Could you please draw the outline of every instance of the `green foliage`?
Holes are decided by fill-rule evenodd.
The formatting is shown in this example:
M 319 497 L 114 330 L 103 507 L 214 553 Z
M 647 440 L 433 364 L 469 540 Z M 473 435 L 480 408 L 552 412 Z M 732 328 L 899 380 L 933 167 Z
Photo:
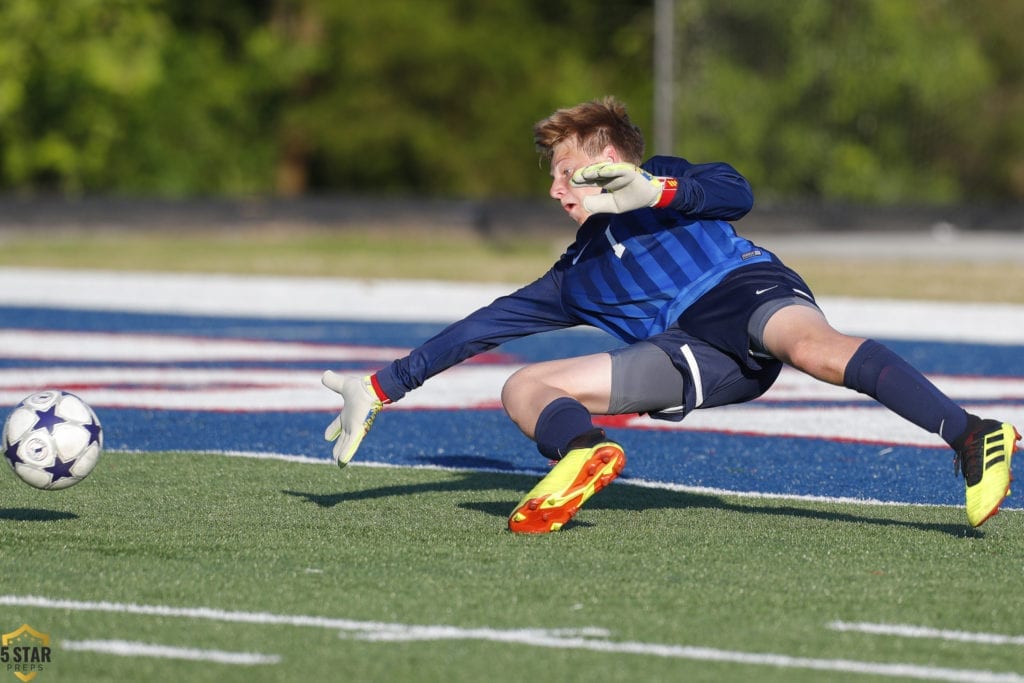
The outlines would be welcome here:
M 894 0 L 825 3 L 814 0 L 784 2 L 739 2 L 703 6 L 683 41 L 685 62 L 697 67 L 687 71 L 686 90 L 700 95 L 682 109 L 685 146 L 709 158 L 739 159 L 755 186 L 781 196 L 810 196 L 873 202 L 921 201 L 947 202 L 967 199 L 961 189 L 959 158 L 973 143 L 979 106 L 993 81 L 993 71 L 981 52 L 976 37 L 963 30 L 953 4 Z
M 116 193 L 174 196 L 331 192 L 457 196 L 535 196 L 546 188 L 546 169 L 539 169 L 530 134 L 532 123 L 556 108 L 611 92 L 623 98 L 642 127 L 651 128 L 653 14 L 651 1 L 511 0 L 483 3 L 466 0 L 229 0 L 212 4 L 194 0 L 5 0 L 0 12 L 0 190 L 21 192 Z M 1018 0 L 845 0 L 676 0 L 677 153 L 695 161 L 730 160 L 754 181 L 759 197 L 818 198 L 875 203 L 990 200 L 1024 198 L 1024 51 L 1018 38 L 1024 15 Z
M 4 36 L 0 53 L 0 139 L 4 185 L 17 188 L 26 187 L 79 191 L 88 188 L 95 178 L 103 176 L 105 163 L 119 151 L 124 121 L 132 112 L 133 103 L 144 96 L 164 78 L 160 53 L 172 29 L 144 4 L 111 4 L 96 0 L 76 0 L 66 3 L 12 0 L 0 5 L 0 35 Z

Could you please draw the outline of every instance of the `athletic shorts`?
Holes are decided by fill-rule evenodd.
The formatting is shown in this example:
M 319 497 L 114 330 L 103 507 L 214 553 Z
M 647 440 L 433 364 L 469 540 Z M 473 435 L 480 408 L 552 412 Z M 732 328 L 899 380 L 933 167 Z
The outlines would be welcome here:
M 792 305 L 804 305 L 817 308 L 812 292 L 801 277 L 778 261 L 742 267 L 733 272 L 686 310 L 670 328 L 643 341 L 612 351 L 612 373 L 610 414 L 647 413 L 656 418 L 679 421 L 692 410 L 749 401 L 763 394 L 775 382 L 783 364 L 768 354 L 763 346 L 763 331 L 768 319 L 780 309 Z

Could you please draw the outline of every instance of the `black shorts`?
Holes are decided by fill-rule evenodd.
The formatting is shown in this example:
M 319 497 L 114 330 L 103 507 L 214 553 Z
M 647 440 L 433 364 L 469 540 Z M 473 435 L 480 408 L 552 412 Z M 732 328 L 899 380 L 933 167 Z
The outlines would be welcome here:
M 686 310 L 671 328 L 646 340 L 612 352 L 611 414 L 648 413 L 659 419 L 680 420 L 691 410 L 748 401 L 762 395 L 775 382 L 783 364 L 766 353 L 763 344 L 763 333 L 766 322 L 779 309 L 792 305 L 817 306 L 810 289 L 800 276 L 778 261 L 743 267 L 733 272 Z

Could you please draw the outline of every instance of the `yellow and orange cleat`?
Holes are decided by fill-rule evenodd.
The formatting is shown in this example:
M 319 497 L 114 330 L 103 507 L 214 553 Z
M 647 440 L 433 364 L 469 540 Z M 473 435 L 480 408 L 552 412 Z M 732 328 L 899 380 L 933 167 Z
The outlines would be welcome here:
M 571 450 L 554 467 L 519 503 L 509 517 L 508 526 L 512 532 L 537 534 L 558 531 L 574 516 L 586 500 L 609 484 L 623 470 L 626 460 L 622 446 L 610 441 L 605 441 L 593 446 Z

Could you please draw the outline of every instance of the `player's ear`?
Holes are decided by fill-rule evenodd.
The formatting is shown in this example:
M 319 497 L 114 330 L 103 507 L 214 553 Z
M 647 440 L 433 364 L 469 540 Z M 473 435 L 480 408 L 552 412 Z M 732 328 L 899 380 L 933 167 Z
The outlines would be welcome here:
M 621 156 L 613 145 L 609 144 L 602 150 L 600 157 L 603 159 L 612 162 L 617 162 L 621 161 Z

